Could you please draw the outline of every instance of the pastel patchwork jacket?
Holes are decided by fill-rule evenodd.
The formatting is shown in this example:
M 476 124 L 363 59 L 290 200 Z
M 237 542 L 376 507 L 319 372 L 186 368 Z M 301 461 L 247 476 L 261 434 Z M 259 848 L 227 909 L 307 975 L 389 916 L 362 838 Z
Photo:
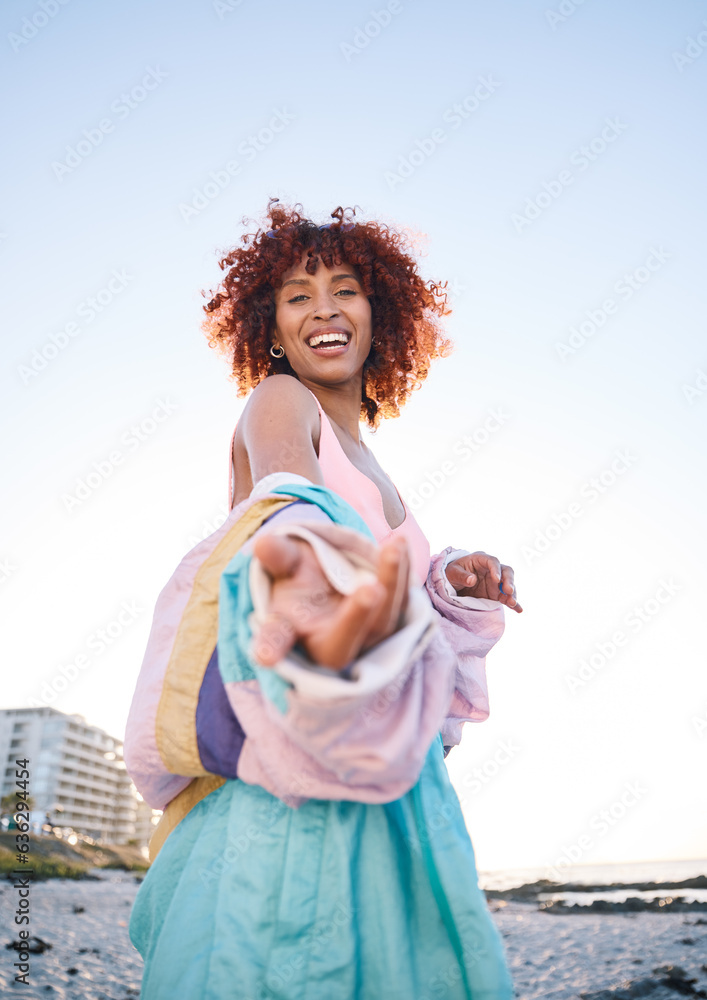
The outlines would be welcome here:
M 252 656 L 249 642 L 267 606 L 269 580 L 251 551 L 256 536 L 270 531 L 307 540 L 333 586 L 345 594 L 373 575 L 377 539 L 367 523 L 339 493 L 290 473 L 275 473 L 258 482 L 249 497 L 234 507 L 223 525 L 186 555 L 158 597 L 149 639 L 127 723 L 124 762 L 142 798 L 164 813 L 150 846 L 153 859 L 170 831 L 198 801 L 229 779 L 259 785 L 294 809 L 310 798 L 384 804 L 400 798 L 416 784 L 432 742 L 440 735 L 446 752 L 460 741 L 463 722 L 482 722 L 489 714 L 484 658 L 504 631 L 503 607 L 496 601 L 457 597 L 443 573 L 447 563 L 465 552 L 450 548 L 430 558 L 424 584 L 411 587 L 407 612 L 399 631 L 363 654 L 342 674 L 314 665 L 296 649 L 274 668 L 263 668 Z

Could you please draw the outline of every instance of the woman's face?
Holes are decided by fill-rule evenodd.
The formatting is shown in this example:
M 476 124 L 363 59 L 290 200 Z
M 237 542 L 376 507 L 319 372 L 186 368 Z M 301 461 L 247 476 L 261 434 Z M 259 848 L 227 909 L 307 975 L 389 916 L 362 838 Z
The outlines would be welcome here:
M 282 283 L 275 293 L 276 316 L 272 341 L 281 345 L 291 366 L 300 378 L 320 384 L 340 384 L 361 375 L 364 363 L 370 351 L 372 338 L 370 302 L 364 293 L 355 269 L 346 263 L 327 268 L 320 257 L 315 275 L 307 274 L 304 265 L 307 259 L 305 254 L 300 262 L 283 275 Z

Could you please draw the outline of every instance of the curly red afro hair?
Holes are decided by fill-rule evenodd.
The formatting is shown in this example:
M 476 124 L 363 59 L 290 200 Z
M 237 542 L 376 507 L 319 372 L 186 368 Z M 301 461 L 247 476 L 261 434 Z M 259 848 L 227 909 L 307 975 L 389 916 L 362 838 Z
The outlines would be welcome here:
M 364 292 L 371 302 L 373 343 L 363 371 L 361 417 L 374 429 L 383 417 L 396 417 L 412 391 L 422 386 L 434 358 L 449 355 L 453 344 L 444 336 L 437 318 L 448 314 L 446 284 L 421 280 L 406 237 L 380 223 L 354 221 L 355 209 L 337 208 L 331 215 L 333 222 L 320 227 L 300 214 L 301 204 L 288 209 L 271 197 L 267 211 L 270 227 L 241 237 L 242 247 L 232 248 L 219 262 L 222 270 L 228 269 L 224 279 L 203 310 L 207 315 L 202 325 L 210 346 L 228 357 L 240 397 L 245 395 L 268 375 L 279 373 L 296 374 L 285 357 L 276 360 L 269 352 L 275 319 L 275 292 L 284 274 L 307 254 L 306 272 L 314 275 L 320 258 L 327 268 L 347 262 L 357 269 Z

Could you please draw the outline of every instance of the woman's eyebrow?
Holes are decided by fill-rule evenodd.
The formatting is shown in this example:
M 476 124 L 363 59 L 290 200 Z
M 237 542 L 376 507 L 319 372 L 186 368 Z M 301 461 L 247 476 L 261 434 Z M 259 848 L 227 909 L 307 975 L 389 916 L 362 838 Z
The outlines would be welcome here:
M 305 285 L 310 283 L 310 279 L 290 279 L 281 286 L 283 288 L 291 284 L 296 284 Z M 347 278 L 358 281 L 355 275 L 346 273 L 348 274 L 340 274 L 332 276 L 330 283 Z

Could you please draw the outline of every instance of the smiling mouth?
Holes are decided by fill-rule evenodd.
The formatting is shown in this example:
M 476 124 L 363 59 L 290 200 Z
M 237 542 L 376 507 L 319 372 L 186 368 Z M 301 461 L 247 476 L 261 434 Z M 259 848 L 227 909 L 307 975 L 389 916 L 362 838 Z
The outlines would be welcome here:
M 350 334 L 343 331 L 330 331 L 332 332 L 317 333 L 310 336 L 306 342 L 311 349 L 324 353 L 332 352 L 347 346 L 351 338 Z

